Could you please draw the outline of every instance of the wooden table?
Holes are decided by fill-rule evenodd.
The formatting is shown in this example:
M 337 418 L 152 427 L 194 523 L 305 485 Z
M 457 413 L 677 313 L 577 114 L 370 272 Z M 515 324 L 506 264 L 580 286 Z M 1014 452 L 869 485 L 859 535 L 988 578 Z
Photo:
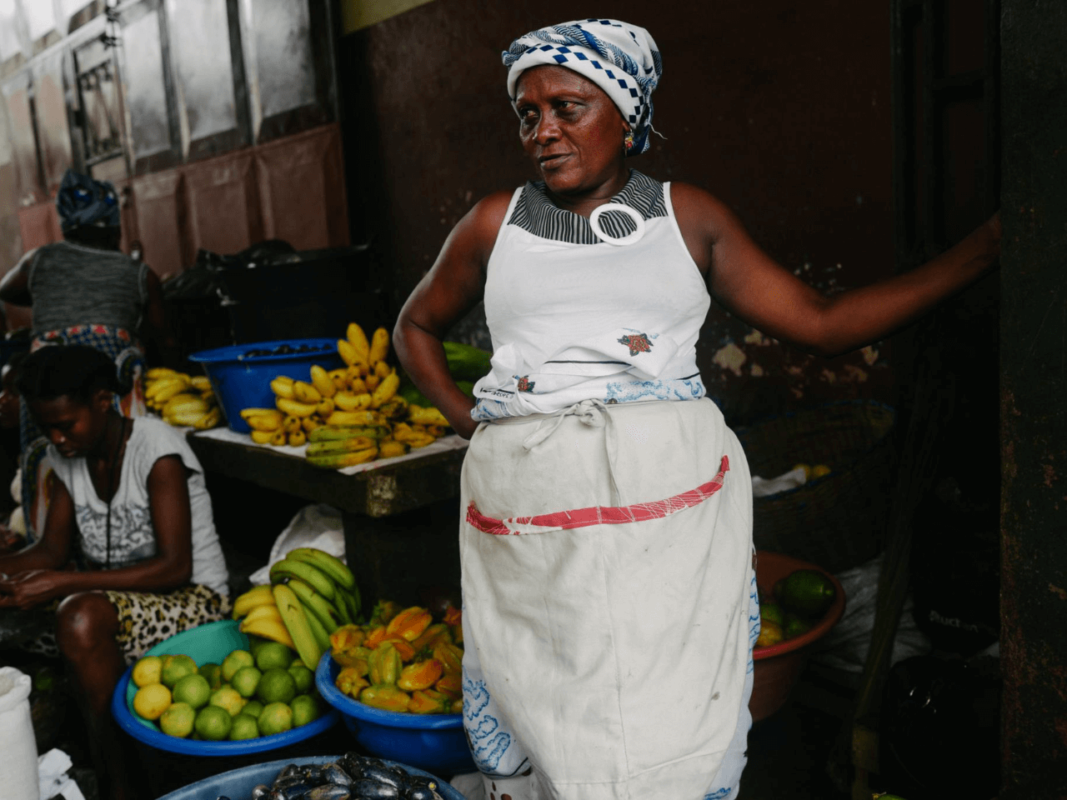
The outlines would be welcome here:
M 458 523 L 459 477 L 466 448 L 430 454 L 353 474 L 313 467 L 306 460 L 261 446 L 206 438 L 191 431 L 187 440 L 205 469 L 316 503 L 325 503 L 342 511 L 346 553 L 367 604 L 381 597 L 418 603 L 421 590 L 434 585 L 459 591 Z

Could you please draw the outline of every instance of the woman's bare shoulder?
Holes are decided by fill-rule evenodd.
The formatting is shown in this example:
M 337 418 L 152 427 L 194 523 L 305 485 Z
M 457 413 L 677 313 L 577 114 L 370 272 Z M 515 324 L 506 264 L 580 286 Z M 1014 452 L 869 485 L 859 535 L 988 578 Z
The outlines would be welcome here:
M 465 220 L 481 233 L 489 233 L 494 240 L 502 224 L 514 192 L 506 191 L 499 191 L 486 196 L 475 204 L 468 213 Z

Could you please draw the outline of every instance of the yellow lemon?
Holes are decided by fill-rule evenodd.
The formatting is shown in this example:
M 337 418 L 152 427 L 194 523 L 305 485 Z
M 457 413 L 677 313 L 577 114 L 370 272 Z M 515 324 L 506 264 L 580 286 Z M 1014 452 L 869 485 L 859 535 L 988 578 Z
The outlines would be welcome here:
M 784 638 L 783 631 L 781 625 L 766 619 L 762 619 L 760 633 L 757 641 L 754 647 L 768 647 L 780 643 Z
M 812 468 L 811 474 L 812 478 L 818 478 L 830 474 L 832 471 L 828 465 L 823 464 L 819 464 Z
M 192 733 L 197 712 L 187 702 L 174 703 L 164 711 L 159 720 L 160 729 L 165 734 L 179 738 L 186 738 Z
M 170 705 L 172 699 L 170 690 L 160 682 L 139 688 L 134 698 L 133 705 L 135 712 L 144 719 L 153 721 L 159 718 Z
M 131 677 L 135 685 L 139 687 L 143 687 L 148 685 L 161 683 L 162 658 L 158 656 L 146 656 L 137 661 L 133 668 Z
M 225 685 L 212 693 L 209 702 L 210 705 L 222 708 L 229 713 L 231 717 L 236 715 L 241 712 L 245 703 L 245 699 L 231 686 Z
M 256 721 L 261 735 L 267 736 L 288 731 L 293 727 L 293 711 L 286 703 L 277 702 L 266 705 Z

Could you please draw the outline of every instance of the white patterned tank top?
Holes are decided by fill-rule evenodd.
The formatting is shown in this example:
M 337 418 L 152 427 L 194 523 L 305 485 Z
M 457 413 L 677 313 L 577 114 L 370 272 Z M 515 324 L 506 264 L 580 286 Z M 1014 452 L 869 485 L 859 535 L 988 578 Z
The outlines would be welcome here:
M 670 200 L 670 187 L 633 170 L 624 189 L 589 219 L 555 207 L 546 196 L 543 183 L 529 183 L 515 191 L 488 262 L 484 301 L 493 348 L 492 371 L 475 385 L 474 420 L 554 412 L 591 398 L 607 403 L 697 399 L 706 395 L 696 362 L 696 343 L 711 302 L 704 280 L 684 243 Z

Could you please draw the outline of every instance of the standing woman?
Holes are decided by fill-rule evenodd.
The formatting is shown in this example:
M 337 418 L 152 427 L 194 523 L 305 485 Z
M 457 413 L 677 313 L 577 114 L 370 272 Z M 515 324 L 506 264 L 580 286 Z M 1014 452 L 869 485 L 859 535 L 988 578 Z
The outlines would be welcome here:
M 173 356 L 175 343 L 166 321 L 161 284 L 157 276 L 146 266 L 119 251 L 121 233 L 119 201 L 113 185 L 67 170 L 55 199 L 65 240 L 30 250 L 0 282 L 0 301 L 32 308 L 31 352 L 43 346 L 55 344 L 85 344 L 100 350 L 113 360 L 117 376 L 127 390 L 114 396 L 115 409 L 131 419 L 146 414 L 142 378 L 145 368 L 145 338 L 157 341 L 164 360 Z M 50 470 L 45 458 L 46 441 L 23 406 L 20 423 L 24 508 L 31 540 L 43 522 L 47 507 Z
M 26 357 L 19 368 L 18 387 L 27 408 L 46 437 L 57 479 L 44 533 L 38 541 L 14 554 L 0 557 L 0 607 L 31 608 L 61 601 L 56 612 L 56 639 L 86 717 L 101 776 L 105 776 L 111 791 L 100 796 L 114 799 L 128 797 L 121 741 L 108 710 L 113 690 L 126 667 L 154 645 L 180 631 L 222 618 L 229 609 L 226 564 L 213 521 L 211 504 L 200 465 L 180 432 L 156 418 L 127 419 L 114 408 L 114 395 L 119 393 L 112 360 L 96 349 L 80 345 L 42 348 Z M 73 570 L 74 552 L 80 552 L 86 568 Z
M 751 482 L 744 453 L 701 382 L 694 349 L 712 297 L 732 313 L 769 335 L 826 356 L 857 349 L 896 330 L 991 269 L 1000 248 L 997 217 L 954 248 L 920 269 L 873 286 L 825 297 L 763 254 L 728 208 L 703 190 L 684 184 L 663 184 L 629 168 L 626 158 L 647 151 L 652 119 L 651 95 L 662 72 L 659 50 L 645 29 L 613 20 L 584 20 L 533 31 L 512 43 L 503 56 L 521 143 L 543 180 L 483 199 L 455 226 L 433 267 L 402 308 L 393 341 L 406 371 L 461 435 L 471 439 L 462 477 L 461 551 L 466 649 L 464 664 L 465 726 L 489 797 L 534 798 L 723 798 L 736 796 L 744 763 L 752 682 L 752 650 L 760 625 L 753 561 Z M 492 372 L 476 385 L 473 402 L 450 380 L 441 342 L 452 325 L 483 299 L 493 345 Z

